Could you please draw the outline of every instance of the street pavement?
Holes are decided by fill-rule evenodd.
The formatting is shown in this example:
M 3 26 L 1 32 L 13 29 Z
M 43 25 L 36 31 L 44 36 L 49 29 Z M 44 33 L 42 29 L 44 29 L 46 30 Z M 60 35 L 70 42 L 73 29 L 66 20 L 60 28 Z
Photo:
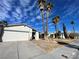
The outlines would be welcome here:
M 79 45 L 79 40 L 76 40 L 76 41 L 72 43 L 68 46 L 63 46 L 65 47 L 58 48 L 54 50 L 49 53 L 46 53 L 43 51 L 33 43 L 31 41 L 19 42 L 8 42 L 0 43 L 0 59 L 79 59 L 79 50 L 77 50 L 77 49 Z M 74 46 L 76 47 L 73 47 Z

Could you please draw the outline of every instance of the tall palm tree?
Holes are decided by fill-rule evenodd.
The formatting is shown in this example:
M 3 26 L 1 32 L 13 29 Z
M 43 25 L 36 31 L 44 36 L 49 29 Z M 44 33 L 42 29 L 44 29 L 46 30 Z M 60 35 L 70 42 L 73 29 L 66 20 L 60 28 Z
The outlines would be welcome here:
M 42 18 L 42 24 L 43 28 L 44 40 L 45 38 L 45 28 L 44 17 L 44 12 L 46 1 L 44 0 L 38 0 L 38 4 L 41 12 Z
M 55 23 L 55 28 L 57 34 L 58 29 L 57 28 L 57 23 L 59 22 L 59 18 L 61 17 L 57 16 L 53 19 L 52 18 L 54 25 Z
M 51 3 L 47 3 L 47 1 L 45 0 L 38 0 L 38 4 L 41 12 L 42 18 L 42 23 L 44 35 L 44 39 L 47 39 L 48 29 L 48 21 L 49 11 L 51 10 L 52 6 L 52 4 Z M 46 11 L 46 22 L 44 22 L 44 11 Z
M 48 2 L 47 7 L 46 11 L 47 9 L 46 16 L 46 37 L 48 34 L 48 19 L 50 14 L 49 14 L 53 6 L 53 4 L 49 3 Z
M 54 23 L 56 32 L 55 34 L 55 38 L 58 38 L 57 32 L 58 33 L 57 25 L 59 21 L 59 18 L 61 17 L 57 16 L 53 19 L 52 18 L 53 21 L 52 22 Z
M 75 23 L 72 19 L 71 24 L 73 28 L 73 33 L 75 33 L 74 23 L 75 25 Z

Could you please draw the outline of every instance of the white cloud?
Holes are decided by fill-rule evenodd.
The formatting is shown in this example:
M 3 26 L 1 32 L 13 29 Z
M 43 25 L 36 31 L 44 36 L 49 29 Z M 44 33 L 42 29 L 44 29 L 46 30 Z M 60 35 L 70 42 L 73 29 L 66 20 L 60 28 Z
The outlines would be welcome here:
M 33 22 L 35 21 L 35 18 L 34 18 L 29 21 Z
M 28 6 L 31 0 L 20 0 L 21 4 L 23 7 Z
M 14 18 L 15 16 L 16 19 L 20 19 L 21 18 L 20 15 L 16 14 L 18 13 L 12 12 Z
M 6 12 L 0 12 L 0 20 L 5 20 L 5 16 L 6 18 L 7 16 Z
M 12 0 L 3 0 L 4 5 L 7 7 L 11 7 L 10 4 L 11 1 L 12 3 Z
M 40 15 L 35 18 L 37 19 L 42 19 Z
M 16 12 L 20 14 L 21 14 L 21 10 L 18 6 L 18 8 L 16 8 Z
M 52 29 L 56 29 L 55 28 L 54 26 L 52 26 L 48 28 Z
M 30 16 L 33 16 L 34 15 L 31 11 L 30 14 Z
M 62 18 L 66 18 L 65 17 L 70 15 L 78 9 L 79 8 L 75 8 L 75 5 L 69 5 L 71 6 L 67 7 L 69 9 L 67 9 L 63 12 L 64 14 Z
M 36 14 L 38 14 L 40 13 L 40 8 L 39 10 L 38 8 L 36 12 L 35 10 Z
M 50 23 L 47 25 L 51 26 L 54 24 Z
M 35 25 L 37 26 L 41 24 L 37 23 Z
M 31 7 L 30 5 L 28 9 L 25 10 L 28 11 L 32 10 L 35 6 L 37 2 L 37 0 L 36 0 Z M 26 0 L 26 1 L 27 1 L 28 0 Z

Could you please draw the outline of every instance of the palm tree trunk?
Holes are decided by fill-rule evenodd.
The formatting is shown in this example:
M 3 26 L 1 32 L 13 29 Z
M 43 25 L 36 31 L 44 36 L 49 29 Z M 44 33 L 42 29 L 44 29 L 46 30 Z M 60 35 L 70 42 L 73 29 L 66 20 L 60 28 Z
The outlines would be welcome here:
M 55 24 L 55 28 L 56 34 L 58 30 L 57 29 L 57 24 Z
M 45 41 L 45 31 L 44 20 L 44 16 L 43 11 L 41 11 L 42 19 L 42 23 L 43 29 L 44 39 Z
M 48 20 L 49 12 L 47 10 L 46 17 L 46 39 L 49 39 L 47 38 L 48 32 Z
M 55 38 L 57 38 L 57 32 L 58 32 L 57 28 L 57 24 L 55 24 L 55 32 L 56 30 Z
M 73 24 L 72 27 L 73 25 L 73 33 L 75 33 L 75 29 Z

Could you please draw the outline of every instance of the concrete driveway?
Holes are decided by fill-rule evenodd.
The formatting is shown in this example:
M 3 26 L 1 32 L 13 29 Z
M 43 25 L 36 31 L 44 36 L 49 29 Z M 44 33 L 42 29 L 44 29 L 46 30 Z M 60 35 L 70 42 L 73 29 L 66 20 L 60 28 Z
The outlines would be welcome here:
M 52 51 L 49 53 L 45 53 L 38 47 L 33 43 L 30 41 L 27 41 L 23 42 L 8 42 L 0 43 L 0 59 L 79 59 L 79 51 L 73 47 L 67 46 L 62 47 L 60 48 L 55 49 L 57 50 Z M 71 46 L 75 45 L 79 46 L 79 40 L 76 41 L 70 44 L 73 45 Z
M 37 47 L 31 42 L 27 41 L 28 42 L 8 42 L 0 43 L 0 59 L 31 59 L 40 55 L 44 55 L 45 53 Z

